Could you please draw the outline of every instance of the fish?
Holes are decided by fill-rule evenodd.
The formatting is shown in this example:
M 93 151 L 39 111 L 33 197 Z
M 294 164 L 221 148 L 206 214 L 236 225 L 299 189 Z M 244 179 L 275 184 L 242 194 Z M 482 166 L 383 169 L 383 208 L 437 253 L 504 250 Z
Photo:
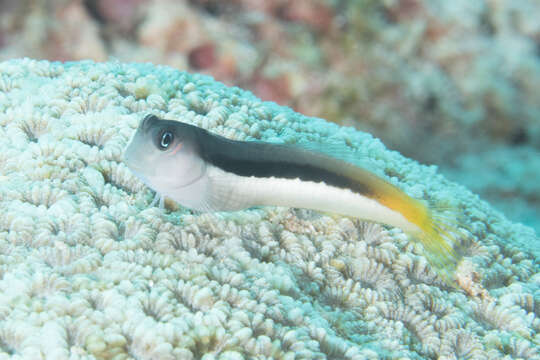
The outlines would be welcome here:
M 258 206 L 278 206 L 309 209 L 326 213 L 343 215 L 399 228 L 421 242 L 428 260 L 445 280 L 449 278 L 458 261 L 457 245 L 460 234 L 454 225 L 446 223 L 444 217 L 437 215 L 425 202 L 413 198 L 396 186 L 370 171 L 351 163 L 305 147 L 259 141 L 237 141 L 215 134 L 207 130 L 184 122 L 162 119 L 150 113 L 143 118 L 124 152 L 124 161 L 128 168 L 144 183 L 159 194 L 161 200 L 167 197 L 192 210 L 203 212 L 223 212 L 236 211 Z

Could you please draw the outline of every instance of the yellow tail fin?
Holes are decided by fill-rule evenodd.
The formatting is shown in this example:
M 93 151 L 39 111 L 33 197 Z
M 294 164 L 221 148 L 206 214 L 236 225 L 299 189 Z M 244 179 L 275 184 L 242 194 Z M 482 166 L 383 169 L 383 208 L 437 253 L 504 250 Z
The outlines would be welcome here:
M 465 231 L 461 229 L 458 223 L 450 216 L 446 216 L 438 214 L 424 206 L 425 208 L 425 214 L 423 219 L 416 224 L 422 230 L 418 233 L 410 234 L 422 244 L 425 251 L 425 256 L 432 265 L 439 276 L 448 284 L 455 287 L 457 285 L 454 277 L 457 266 L 461 258 L 460 249 L 463 240 L 467 235 Z

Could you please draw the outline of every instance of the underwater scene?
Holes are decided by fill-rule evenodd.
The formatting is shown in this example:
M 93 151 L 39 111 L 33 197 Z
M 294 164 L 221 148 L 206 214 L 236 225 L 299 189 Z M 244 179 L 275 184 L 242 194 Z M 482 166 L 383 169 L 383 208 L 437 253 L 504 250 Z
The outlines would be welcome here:
M 533 0 L 293 0 L 0 0 L 0 359 L 112 359 L 116 360 L 367 359 L 540 359 L 540 20 L 540 2 Z

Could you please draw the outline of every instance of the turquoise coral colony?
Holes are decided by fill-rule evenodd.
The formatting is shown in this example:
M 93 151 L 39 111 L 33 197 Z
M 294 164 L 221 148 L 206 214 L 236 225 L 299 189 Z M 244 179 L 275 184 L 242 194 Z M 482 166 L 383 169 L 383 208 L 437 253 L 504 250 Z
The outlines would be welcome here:
M 540 286 L 538 237 L 529 228 L 513 223 L 464 188 L 441 177 L 434 167 L 423 166 L 387 149 L 370 135 L 331 124 L 255 98 L 253 94 L 218 83 L 209 77 L 146 64 L 76 62 L 64 64 L 24 59 L 0 62 L 0 358 L 29 359 L 365 359 L 393 358 L 428 359 L 538 359 Z M 444 210 L 458 211 L 461 225 L 471 234 L 460 243 L 460 261 L 453 274 L 457 286 L 450 286 L 429 262 L 429 243 L 413 242 L 408 229 L 361 221 L 354 217 L 329 215 L 310 210 L 269 206 L 219 214 L 193 212 L 166 200 L 163 208 L 151 205 L 153 181 L 138 168 L 140 179 L 124 164 L 124 149 L 140 130 L 140 120 L 150 113 L 158 119 L 171 119 L 231 140 L 270 143 L 291 148 L 326 148 L 328 153 L 365 170 L 408 198 L 421 200 L 445 214 Z M 186 149 L 172 141 L 175 156 Z M 164 145 L 174 139 L 160 133 Z

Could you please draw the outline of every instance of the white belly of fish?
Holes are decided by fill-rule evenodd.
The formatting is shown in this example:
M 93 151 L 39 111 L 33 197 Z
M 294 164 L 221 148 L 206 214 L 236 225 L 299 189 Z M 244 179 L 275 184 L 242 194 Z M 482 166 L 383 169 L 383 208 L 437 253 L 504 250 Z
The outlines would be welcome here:
M 319 183 L 308 181 L 303 181 L 299 179 L 244 177 L 225 172 L 217 168 L 211 168 L 209 172 L 210 193 L 208 199 L 213 209 L 220 211 L 238 210 L 257 205 L 280 206 L 311 209 L 321 211 L 351 216 L 363 219 L 387 224 L 398 227 L 406 231 L 414 231 L 419 229 L 408 221 L 402 214 L 387 207 L 374 200 L 356 193 L 350 190 L 327 185 L 324 181 Z

